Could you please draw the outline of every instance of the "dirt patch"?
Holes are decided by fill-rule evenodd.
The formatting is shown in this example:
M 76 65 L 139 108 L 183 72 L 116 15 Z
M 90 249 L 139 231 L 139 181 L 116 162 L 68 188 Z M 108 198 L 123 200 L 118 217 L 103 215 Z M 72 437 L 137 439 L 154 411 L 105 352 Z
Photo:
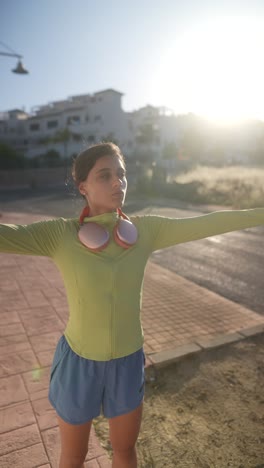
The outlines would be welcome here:
M 264 468 L 264 333 L 233 344 L 196 354 L 158 371 L 156 381 L 146 380 L 143 419 L 137 444 L 138 464 L 139 468 L 161 468 L 166 467 L 189 468 Z M 94 420 L 95 431 L 101 443 L 111 458 L 112 452 L 108 434 L 108 421 L 101 416 Z

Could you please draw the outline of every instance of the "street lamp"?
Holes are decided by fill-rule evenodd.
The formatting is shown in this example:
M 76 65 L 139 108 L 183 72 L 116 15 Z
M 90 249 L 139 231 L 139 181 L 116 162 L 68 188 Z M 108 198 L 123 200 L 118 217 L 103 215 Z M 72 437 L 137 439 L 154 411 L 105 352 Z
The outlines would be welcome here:
M 17 74 L 27 74 L 29 73 L 24 67 L 21 60 L 22 56 L 13 51 L 7 46 L 2 42 L 0 40 L 0 44 L 4 46 L 6 48 L 10 50 L 10 52 L 4 52 L 0 51 L 0 55 L 3 56 L 15 57 L 19 59 L 18 60 L 16 67 L 11 71 Z

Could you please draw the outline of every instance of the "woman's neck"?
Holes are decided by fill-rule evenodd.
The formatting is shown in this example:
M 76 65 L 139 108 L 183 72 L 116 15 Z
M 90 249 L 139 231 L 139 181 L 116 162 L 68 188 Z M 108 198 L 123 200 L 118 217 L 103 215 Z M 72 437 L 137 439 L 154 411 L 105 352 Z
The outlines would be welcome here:
M 102 214 L 116 212 L 116 209 L 111 209 L 113 210 L 108 209 L 108 210 L 103 208 L 99 209 L 101 208 L 90 208 L 89 213 L 89 217 L 92 217 L 97 216 Z

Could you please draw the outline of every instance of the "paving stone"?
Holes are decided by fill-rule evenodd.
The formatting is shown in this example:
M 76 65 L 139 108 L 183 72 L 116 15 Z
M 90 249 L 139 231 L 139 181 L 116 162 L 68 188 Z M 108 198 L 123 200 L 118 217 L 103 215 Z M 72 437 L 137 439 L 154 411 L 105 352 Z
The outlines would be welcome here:
M 45 304 L 47 305 L 42 305 L 29 307 L 20 311 L 20 317 L 23 321 L 33 318 L 31 317 L 37 318 L 45 316 L 50 317 L 56 315 L 55 310 L 50 304 Z
M 164 324 L 168 327 L 172 337 L 174 337 L 174 343 L 179 342 L 186 344 L 196 341 L 197 337 L 201 338 L 212 334 L 213 336 L 234 333 L 240 333 L 240 329 L 253 327 L 264 323 L 264 318 L 248 309 L 219 296 L 212 292 L 205 289 L 150 261 L 147 266 L 144 284 L 144 291 L 141 316 L 143 329 L 147 331 L 151 330 L 151 334 L 146 333 L 144 344 L 146 350 L 152 354 L 174 347 L 166 334 Z
M 1 312 L 0 314 L 1 322 L 7 324 L 17 323 L 21 323 L 20 320 L 18 313 L 15 311 L 10 311 L 6 312 Z
M 49 387 L 50 377 L 50 367 L 45 367 L 47 368 L 41 368 L 39 379 L 37 379 L 32 371 L 26 372 L 21 374 L 26 387 L 30 395 L 36 392 L 47 389 Z
M 16 262 L 16 256 L 14 255 L 8 255 L 4 253 L 1 253 L 0 257 L 1 259 L 1 265 L 2 269 L 4 267 L 6 268 L 12 266 L 16 267 L 17 263 Z
M 59 427 L 55 427 L 50 429 L 42 431 L 41 432 L 43 440 L 48 456 L 50 463 L 52 468 L 58 468 L 59 464 L 60 454 L 61 449 L 60 446 L 60 440 Z
M 8 279 L 1 278 L 0 287 L 0 292 L 1 294 L 6 292 L 13 291 L 11 292 L 18 291 L 19 291 L 19 286 L 17 282 L 14 278 L 6 278 Z M 3 268 L 2 261 L 1 263 L 1 267 Z
M 47 285 L 47 281 L 43 278 L 41 278 L 38 273 L 38 275 L 35 274 L 33 277 L 29 277 L 26 273 L 21 273 L 20 277 L 17 273 L 16 276 L 17 280 L 21 290 L 26 291 L 30 291 L 37 290 L 37 291 L 41 288 L 45 288 Z M 27 304 L 26 308 L 28 305 L 25 300 L 25 303 Z
M 55 348 L 62 334 L 60 331 L 54 331 L 47 333 L 29 337 L 32 347 L 35 352 L 39 352 L 53 349 L 55 352 Z
M 49 305 L 49 302 L 48 302 L 46 297 L 43 295 L 41 291 L 37 290 L 29 290 L 31 291 L 24 290 L 23 293 L 30 307 L 39 306 L 37 307 L 44 305 Z
M 65 323 L 65 321 L 68 321 L 69 315 L 69 311 L 68 307 L 62 307 L 56 306 L 56 312 L 60 319 Z
M 96 435 L 93 425 L 92 425 L 90 433 L 89 442 L 88 453 L 86 459 L 86 461 L 90 461 L 89 460 L 99 456 L 103 456 L 105 455 L 105 451 L 101 445 Z
M 35 335 L 39 335 L 40 329 L 42 333 L 45 333 L 57 331 L 64 331 L 65 327 L 62 321 L 57 317 L 55 313 L 52 315 L 34 316 L 35 315 L 25 317 L 21 317 L 24 326 L 28 336 Z
M 0 361 L 0 377 L 5 377 L 3 376 L 15 374 L 28 370 L 32 370 L 38 366 L 37 359 L 32 350 L 25 350 L 20 353 L 13 353 L 1 356 Z
M 2 337 L 6 337 L 14 335 L 23 334 L 25 333 L 25 330 L 22 324 L 20 323 L 16 323 L 14 324 L 4 325 L 0 325 L 0 340 Z M 1 314 L 0 316 L 1 318 Z
M 44 398 L 33 401 L 32 404 L 37 420 L 40 430 L 44 430 L 58 425 L 57 415 L 56 412 L 49 402 L 48 398 Z
M 14 353 L 20 353 L 27 350 L 31 350 L 31 346 L 28 340 L 26 338 L 26 340 L 19 343 L 7 344 L 2 346 L 2 339 L 0 339 L 0 360 L 5 355 L 11 354 Z
M 97 461 L 97 457 L 96 459 L 93 459 L 89 461 L 87 461 L 84 463 L 84 467 L 87 468 L 100 468 L 100 467 Z
M 13 467 L 18 468 L 35 468 L 36 466 L 40 466 L 48 462 L 47 456 L 44 447 L 42 443 L 31 446 L 7 454 L 0 457 L 0 468 L 9 468 Z
M 6 311 L 17 310 L 21 308 L 25 308 L 29 306 L 28 305 L 23 295 L 20 291 L 11 291 L 7 293 L 1 293 L 0 298 L 0 308 L 2 311 Z M 2 264 L 1 262 L 1 267 L 3 268 Z
M 242 336 L 238 333 L 231 333 L 233 334 L 228 334 L 222 335 L 215 337 L 212 339 L 201 338 L 196 340 L 196 343 L 200 346 L 205 349 L 213 348 L 219 346 L 238 341 L 242 339 Z
M 32 424 L 34 425 L 30 425 L 1 434 L 0 435 L 0 456 L 4 455 L 13 451 L 21 449 L 25 447 L 28 447 L 41 442 L 39 430 L 37 424 Z
M 97 462 L 98 462 L 100 468 L 111 468 L 112 464 L 111 460 L 109 459 L 107 455 L 100 457 L 97 458 Z
M 0 409 L 0 434 L 6 432 L 11 431 L 15 429 L 36 423 L 36 418 L 34 414 L 33 410 L 29 402 L 18 404 Z
M 196 344 L 192 343 L 191 343 L 187 345 L 180 346 L 176 348 L 169 350 L 162 351 L 158 353 L 153 354 L 150 358 L 153 363 L 157 368 L 166 366 L 184 356 L 191 354 L 196 353 L 201 351 L 201 347 Z
M 28 338 L 25 332 L 20 334 L 8 336 L 0 336 L 0 346 L 12 345 L 13 344 L 25 342 L 28 342 Z M 0 317 L 1 319 L 1 314 Z
M 36 354 L 41 366 L 45 367 L 47 366 L 51 366 L 53 360 L 55 349 L 50 349 Z
M 34 392 L 29 394 L 29 398 L 32 402 L 37 400 L 40 399 L 44 398 L 48 398 L 48 393 L 49 389 L 47 388 L 45 388 L 45 389 Z
M 45 288 L 40 291 L 43 293 L 43 294 L 47 299 L 49 302 L 50 298 L 58 297 L 61 297 L 63 293 L 64 295 L 65 293 L 65 289 L 62 294 L 62 292 L 60 288 L 58 287 L 48 287 L 50 288 Z
M 50 298 L 50 301 L 51 303 L 55 308 L 60 307 L 60 308 L 63 307 L 67 308 L 68 306 L 68 304 L 66 296 L 67 295 L 59 297 L 54 297 Z
M 25 387 L 23 380 L 19 374 L 15 376 L 11 376 L 6 378 L 0 378 L 0 407 L 5 406 L 28 399 L 28 394 Z

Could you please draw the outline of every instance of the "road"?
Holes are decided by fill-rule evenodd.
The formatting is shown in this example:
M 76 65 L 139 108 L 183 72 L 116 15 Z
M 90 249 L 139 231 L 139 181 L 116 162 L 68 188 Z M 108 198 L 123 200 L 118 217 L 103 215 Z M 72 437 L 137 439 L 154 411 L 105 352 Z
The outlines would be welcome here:
M 259 227 L 235 231 L 199 240 L 189 242 L 155 252 L 152 255 L 151 260 L 168 269 L 226 298 L 243 305 L 248 308 L 264 315 L 264 276 L 263 272 L 264 256 L 264 227 Z M 200 216 L 200 212 L 196 211 L 174 210 L 166 210 L 165 216 L 177 217 Z M 160 210 L 155 209 L 155 213 L 164 215 L 164 209 Z
M 264 277 L 263 273 L 264 253 L 264 226 L 237 231 L 189 242 L 155 252 L 151 255 L 151 260 L 183 277 L 224 297 L 240 304 L 264 316 Z M 0 192 L 0 210 L 7 211 L 25 211 L 56 216 L 78 216 L 83 203 L 81 199 L 69 191 L 65 194 L 65 187 L 58 191 L 53 189 L 33 193 L 28 190 L 19 190 L 15 192 Z M 137 201 L 133 199 L 127 206 L 125 210 L 128 214 L 133 212 L 155 214 L 173 217 L 183 217 L 198 216 L 203 213 L 217 210 L 203 206 L 199 207 L 169 200 L 164 200 L 163 203 L 149 202 L 145 200 Z

